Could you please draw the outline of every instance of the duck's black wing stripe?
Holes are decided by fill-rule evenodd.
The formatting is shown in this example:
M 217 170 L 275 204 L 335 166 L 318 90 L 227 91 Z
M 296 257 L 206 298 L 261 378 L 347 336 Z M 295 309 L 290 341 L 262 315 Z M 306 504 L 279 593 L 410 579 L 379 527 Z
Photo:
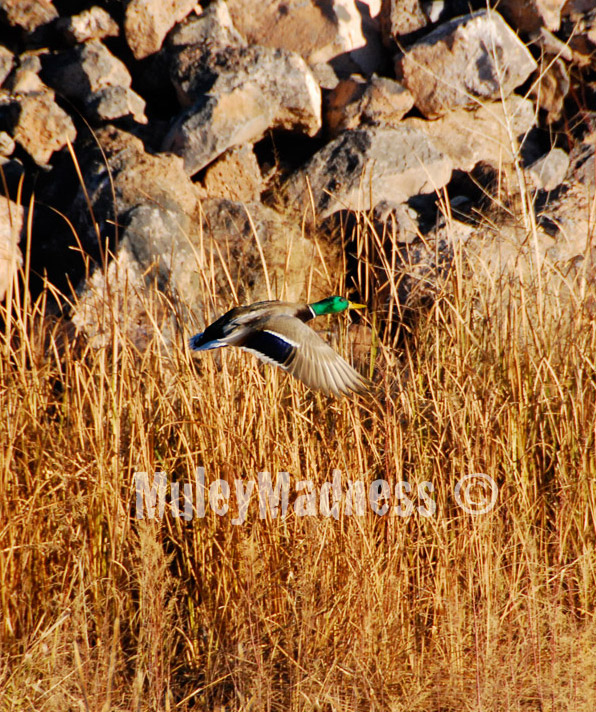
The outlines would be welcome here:
M 294 344 L 290 343 L 277 334 L 267 331 L 254 330 L 249 332 L 246 338 L 240 346 L 244 349 L 257 352 L 267 359 L 269 359 L 282 366 L 285 365 L 295 348 Z

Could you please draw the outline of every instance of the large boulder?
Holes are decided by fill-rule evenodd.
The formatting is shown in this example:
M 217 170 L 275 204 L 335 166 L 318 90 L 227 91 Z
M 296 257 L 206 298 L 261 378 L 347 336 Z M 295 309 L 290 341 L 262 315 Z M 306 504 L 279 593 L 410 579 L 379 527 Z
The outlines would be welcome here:
M 373 19 L 376 9 L 372 3 L 349 0 L 333 0 L 323 3 L 312 0 L 265 0 L 256 4 L 251 0 L 228 0 L 227 4 L 235 27 L 250 43 L 296 52 L 310 64 L 330 62 L 338 71 L 345 75 L 355 72 L 371 74 L 383 66 L 383 54 L 377 24 Z
M 162 149 L 183 157 L 187 174 L 193 175 L 231 147 L 260 139 L 269 128 L 300 132 L 313 137 L 321 128 L 321 94 L 318 84 L 303 59 L 295 53 L 263 47 L 231 47 L 213 52 L 195 45 L 182 50 L 177 57 L 173 70 L 174 80 L 182 100 L 193 105 L 178 116 L 164 140 Z
M 483 10 L 443 23 L 396 59 L 396 74 L 413 95 L 416 106 L 426 118 L 436 118 L 457 107 L 474 107 L 486 101 L 494 101 L 510 95 L 516 87 L 522 84 L 538 66 L 525 46 L 497 12 L 490 10 Z
M 284 193 L 288 203 L 303 210 L 309 208 L 311 193 L 314 200 L 314 209 L 318 218 L 324 218 L 340 210 L 368 210 L 384 200 L 400 203 L 419 193 L 428 193 L 438 190 L 449 181 L 453 167 L 450 159 L 421 128 L 398 125 L 391 128 L 375 128 L 347 131 L 318 151 L 306 165 L 292 176 L 286 184 Z
M 438 149 L 450 159 L 454 169 L 469 172 L 480 162 L 499 168 L 512 165 L 514 161 L 519 160 L 519 149 L 536 121 L 535 110 L 531 101 L 513 94 L 503 102 L 488 102 L 472 111 L 460 108 L 449 113 L 434 121 L 427 121 L 413 117 L 404 120 L 401 125 L 415 129 L 427 135 Z

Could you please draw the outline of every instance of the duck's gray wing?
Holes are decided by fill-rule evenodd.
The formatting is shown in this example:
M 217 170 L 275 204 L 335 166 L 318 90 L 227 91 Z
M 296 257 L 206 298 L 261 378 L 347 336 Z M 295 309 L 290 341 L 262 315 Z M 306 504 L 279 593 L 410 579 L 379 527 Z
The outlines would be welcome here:
M 366 391 L 368 387 L 366 380 L 338 354 L 315 332 L 298 318 L 284 315 L 275 315 L 267 319 L 256 329 L 247 331 L 240 348 L 255 354 L 264 361 L 278 365 L 311 388 L 339 396 L 353 391 L 361 393 Z

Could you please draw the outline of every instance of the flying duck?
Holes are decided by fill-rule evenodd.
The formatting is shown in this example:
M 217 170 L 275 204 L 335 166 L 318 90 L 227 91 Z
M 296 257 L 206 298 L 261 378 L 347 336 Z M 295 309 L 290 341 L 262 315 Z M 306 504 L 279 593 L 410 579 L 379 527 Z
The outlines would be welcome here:
M 360 309 L 366 307 L 339 296 L 333 296 L 311 304 L 297 304 L 271 300 L 233 308 L 190 339 L 189 346 L 193 351 L 202 351 L 229 346 L 235 346 L 254 354 L 265 362 L 277 365 L 313 389 L 331 393 L 338 397 L 351 391 L 362 393 L 367 390 L 368 382 L 305 323 L 317 316 L 338 313 L 351 309 Z

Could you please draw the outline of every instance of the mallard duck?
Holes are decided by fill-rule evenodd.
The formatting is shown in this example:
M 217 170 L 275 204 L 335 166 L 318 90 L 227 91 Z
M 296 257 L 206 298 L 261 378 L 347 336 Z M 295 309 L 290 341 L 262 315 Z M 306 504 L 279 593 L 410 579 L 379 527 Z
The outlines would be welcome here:
M 311 304 L 299 304 L 277 301 L 262 301 L 246 306 L 235 307 L 190 339 L 189 347 L 196 352 L 230 346 L 235 346 L 254 354 L 263 361 L 280 367 L 313 389 L 340 396 L 350 391 L 365 392 L 367 385 L 366 380 L 305 323 L 317 316 L 338 313 L 351 309 L 360 309 L 366 307 L 339 296 L 333 296 Z

